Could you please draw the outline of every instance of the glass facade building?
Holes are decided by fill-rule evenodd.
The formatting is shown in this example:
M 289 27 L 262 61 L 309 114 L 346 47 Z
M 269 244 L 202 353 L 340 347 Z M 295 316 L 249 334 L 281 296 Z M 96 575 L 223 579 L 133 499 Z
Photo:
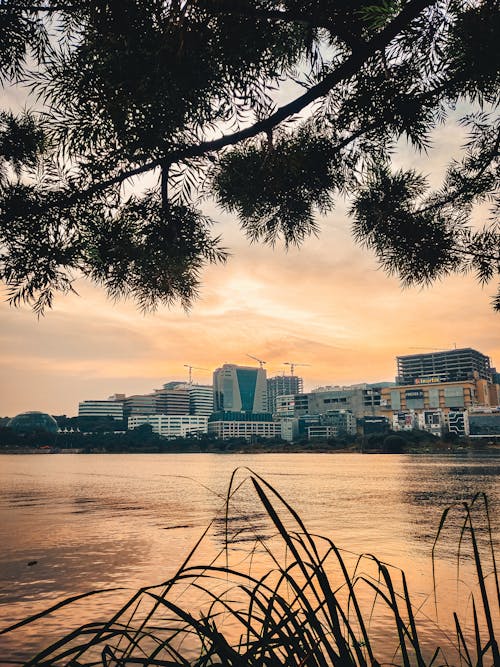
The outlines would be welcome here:
M 48 414 L 36 411 L 31 411 L 16 415 L 8 423 L 8 427 L 18 433 L 24 434 L 33 433 L 37 431 L 45 431 L 51 433 L 57 433 L 58 427 L 56 420 Z
M 214 372 L 213 380 L 214 402 L 214 411 L 231 411 L 238 412 L 242 411 L 262 413 L 267 411 L 267 395 L 266 372 L 263 368 L 248 367 L 226 364 Z

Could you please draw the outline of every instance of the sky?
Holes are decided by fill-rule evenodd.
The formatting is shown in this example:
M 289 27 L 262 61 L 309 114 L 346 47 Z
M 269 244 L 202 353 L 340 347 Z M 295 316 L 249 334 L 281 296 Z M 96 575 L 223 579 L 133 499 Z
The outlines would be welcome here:
M 5 291 L 0 293 L 0 416 L 13 416 L 21 411 L 38 410 L 54 414 L 77 415 L 80 400 L 105 398 L 115 393 L 147 393 L 171 380 L 188 380 L 188 365 L 193 365 L 193 381 L 211 385 L 213 370 L 224 363 L 257 365 L 247 354 L 265 360 L 268 377 L 290 371 L 286 361 L 305 365 L 296 367 L 307 391 L 318 386 L 395 380 L 395 356 L 455 347 L 472 347 L 491 357 L 494 366 L 500 367 L 500 317 L 490 307 L 494 286 L 479 287 L 473 276 L 456 275 L 426 288 L 402 289 L 398 280 L 381 272 L 372 254 L 352 241 L 346 203 L 341 201 L 334 212 L 321 219 L 320 238 L 309 238 L 300 249 L 269 248 L 248 243 L 234 218 L 222 212 L 211 202 L 204 203 L 204 212 L 217 221 L 216 231 L 232 254 L 227 264 L 209 267 L 204 272 L 200 298 L 188 313 L 177 307 L 143 315 L 131 301 L 111 302 L 100 289 L 81 279 L 74 284 L 80 295 L 57 296 L 54 308 L 39 320 L 28 307 L 12 308 L 5 302 Z M 452 122 L 435 130 L 430 155 L 417 155 L 402 143 L 394 157 L 395 167 L 416 167 L 429 177 L 430 184 L 438 185 L 447 163 L 465 140 L 464 131 Z M 479 210 L 476 222 L 482 222 Z

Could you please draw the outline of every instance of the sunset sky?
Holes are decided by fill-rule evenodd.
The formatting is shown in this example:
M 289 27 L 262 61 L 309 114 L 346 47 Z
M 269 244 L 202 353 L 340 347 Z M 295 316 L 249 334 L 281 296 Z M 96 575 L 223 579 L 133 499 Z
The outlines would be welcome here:
M 397 280 L 381 273 L 371 253 L 353 244 L 345 202 L 339 202 L 336 210 L 321 221 L 321 237 L 309 239 L 300 250 L 273 249 L 248 244 L 235 220 L 207 201 L 203 210 L 219 222 L 215 232 L 220 233 L 233 256 L 225 266 L 210 267 L 204 274 L 201 296 L 188 314 L 180 308 L 142 315 L 132 302 L 110 303 L 102 291 L 81 280 L 75 284 L 80 296 L 57 297 L 54 309 L 39 320 L 28 308 L 14 309 L 1 301 L 0 358 L 1 371 L 0 416 L 11 416 L 25 410 L 40 410 L 55 414 L 76 415 L 79 400 L 105 398 L 114 393 L 147 393 L 171 380 L 188 380 L 187 363 L 210 370 L 193 370 L 194 382 L 211 383 L 213 369 L 224 363 L 253 364 L 247 353 L 267 361 L 268 376 L 287 370 L 284 360 L 310 365 L 296 368 L 303 377 L 306 391 L 320 385 L 394 380 L 396 355 L 456 347 L 473 347 L 490 356 L 494 365 L 500 366 L 499 315 L 493 312 L 490 302 L 495 286 L 479 287 L 472 276 L 454 276 L 431 287 L 402 290 Z M 402 144 L 394 159 L 395 165 L 421 169 L 436 186 L 450 156 L 456 153 L 465 136 L 459 127 L 452 123 L 434 132 L 434 147 L 429 155 L 416 155 Z

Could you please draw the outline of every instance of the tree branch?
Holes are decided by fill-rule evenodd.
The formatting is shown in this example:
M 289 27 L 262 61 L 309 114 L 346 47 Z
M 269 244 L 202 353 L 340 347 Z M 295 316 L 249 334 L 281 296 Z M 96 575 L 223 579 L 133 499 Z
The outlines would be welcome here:
M 167 161 L 172 164 L 189 158 L 200 157 L 208 153 L 219 151 L 227 146 L 234 145 L 263 133 L 267 133 L 286 119 L 298 113 L 317 99 L 324 96 L 337 84 L 355 74 L 365 61 L 387 46 L 402 29 L 426 8 L 434 4 L 435 0 L 414 0 L 406 5 L 394 20 L 368 42 L 354 52 L 336 69 L 298 98 L 281 107 L 267 118 L 237 132 L 209 141 L 171 151 L 163 156 L 133 169 L 126 169 L 115 176 L 95 184 L 80 192 L 67 200 L 69 204 L 107 189 L 124 181 L 148 172 L 160 166 Z M 353 140 L 350 138 L 347 143 Z
M 468 188 L 466 184 L 465 184 L 446 198 L 439 200 L 420 209 L 416 212 L 420 214 L 432 211 L 448 204 L 452 203 L 462 195 L 466 193 Z M 499 129 L 495 143 L 491 151 L 486 154 L 482 166 L 472 178 L 467 179 L 468 185 L 472 181 L 476 180 L 482 176 L 495 158 L 499 156 L 500 142 L 500 131 Z
M 250 18 L 275 22 L 281 22 L 294 23 L 309 28 L 322 28 L 327 30 L 334 36 L 339 38 L 352 49 L 357 48 L 365 44 L 365 42 L 352 33 L 344 29 L 342 25 L 329 20 L 325 20 L 318 12 L 314 14 L 305 14 L 291 10 L 284 11 L 276 10 L 269 10 L 253 8 L 236 8 L 229 6 L 224 6 L 222 2 L 220 7 L 212 6 L 208 3 L 204 3 L 201 8 L 208 13 L 213 14 L 229 14 L 245 18 Z

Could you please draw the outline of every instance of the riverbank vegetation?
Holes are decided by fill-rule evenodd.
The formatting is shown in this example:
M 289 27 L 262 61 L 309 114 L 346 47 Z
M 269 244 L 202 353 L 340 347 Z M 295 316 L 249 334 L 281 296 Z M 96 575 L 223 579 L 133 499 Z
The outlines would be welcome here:
M 110 426 L 104 423 L 99 425 L 91 432 L 82 432 L 78 430 L 70 430 L 54 434 L 38 431 L 27 434 L 20 434 L 5 426 L 0 425 L 0 452 L 12 453 L 37 450 L 41 447 L 52 450 L 88 453 L 226 453 L 238 452 L 252 453 L 341 452 L 385 453 L 437 453 L 483 449 L 496 451 L 499 447 L 494 438 L 482 440 L 465 438 L 446 433 L 441 439 L 423 430 L 372 434 L 368 436 L 340 434 L 336 437 L 309 440 L 304 436 L 291 443 L 280 438 L 264 438 L 257 436 L 250 441 L 238 437 L 222 440 L 210 434 L 204 434 L 181 438 L 167 438 L 154 433 L 148 424 L 133 430 L 111 430 Z
M 457 587 L 463 585 L 461 567 L 468 562 L 467 603 L 447 620 L 455 632 L 447 635 L 436 626 L 434 633 L 429 633 L 429 612 L 420 602 L 414 605 L 405 573 L 369 554 L 357 557 L 340 549 L 331 539 L 311 533 L 288 502 L 262 477 L 247 469 L 233 472 L 222 516 L 213 521 L 172 578 L 157 586 L 140 590 L 105 622 L 97 621 L 75 628 L 27 661 L 25 666 L 117 666 L 147 665 L 160 667 L 225 665 L 243 667 L 301 666 L 306 667 L 373 667 L 384 664 L 425 667 L 447 664 L 465 667 L 499 665 L 498 634 L 500 615 L 500 589 L 487 496 L 480 494 L 461 506 L 447 509 L 442 517 L 432 551 L 433 573 L 434 557 L 451 522 L 457 546 Z M 42 623 L 49 614 L 60 612 L 85 596 L 78 595 L 0 632 L 6 634 L 34 623 Z M 199 547 L 205 540 L 216 535 L 221 550 L 208 560 Z M 233 509 L 235 494 L 243 494 L 248 514 L 240 515 Z M 429 606 L 439 608 L 439 586 L 434 578 L 434 602 Z

